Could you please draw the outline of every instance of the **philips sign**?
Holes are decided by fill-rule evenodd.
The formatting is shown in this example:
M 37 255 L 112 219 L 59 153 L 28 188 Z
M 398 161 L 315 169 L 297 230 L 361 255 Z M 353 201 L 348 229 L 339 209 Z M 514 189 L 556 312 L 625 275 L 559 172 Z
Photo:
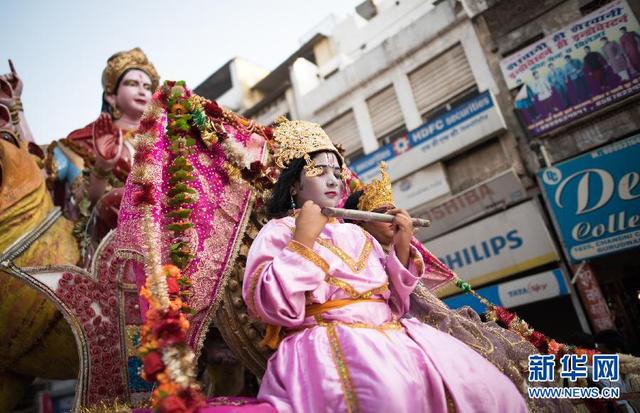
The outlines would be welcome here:
M 570 259 L 575 263 L 595 257 L 640 246 L 640 134 L 632 137 L 548 168 L 539 173 L 539 179 L 544 190 L 546 201 L 550 206 Z
M 427 242 L 424 245 L 462 278 L 477 286 L 557 260 L 559 257 L 535 202 L 528 201 L 440 237 Z M 455 292 L 455 287 L 449 289 L 445 288 L 438 295 L 447 295 Z

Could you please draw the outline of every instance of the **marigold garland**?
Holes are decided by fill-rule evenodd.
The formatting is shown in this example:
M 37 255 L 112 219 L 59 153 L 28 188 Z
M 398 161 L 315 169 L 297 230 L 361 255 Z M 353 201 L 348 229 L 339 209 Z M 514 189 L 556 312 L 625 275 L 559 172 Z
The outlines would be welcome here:
M 154 95 L 152 102 L 142 118 L 136 139 L 136 163 L 130 179 L 137 185 L 133 196 L 134 204 L 139 206 L 144 214 L 143 227 L 149 248 L 145 269 L 146 281 L 139 294 L 150 304 L 142 330 L 139 353 L 143 360 L 142 378 L 159 383 L 152 393 L 151 404 L 157 412 L 194 412 L 205 403 L 205 399 L 195 379 L 195 356 L 186 339 L 189 323 L 187 316 L 191 311 L 187 303 L 191 282 L 182 272 L 194 256 L 187 232 L 193 227 L 191 206 L 197 199 L 197 191 L 190 185 L 194 181 L 193 166 L 189 160 L 199 139 L 212 154 L 223 157 L 223 167 L 218 171 L 229 180 L 244 179 L 257 191 L 269 191 L 278 177 L 272 169 L 258 162 L 248 163 L 245 146 L 251 133 L 258 133 L 269 141 L 272 137 L 271 129 L 260 126 L 190 92 L 183 82 L 166 81 Z M 160 266 L 156 238 L 152 224 L 152 207 L 158 198 L 150 176 L 152 153 L 161 133 L 169 140 L 169 187 L 167 202 L 168 210 L 165 215 L 165 229 L 172 232 L 172 241 L 169 251 L 170 264 Z M 237 136 L 231 136 L 224 125 L 230 125 L 243 133 Z M 157 128 L 166 112 L 166 128 Z
M 205 399 L 195 379 L 194 362 L 195 355 L 187 343 L 186 336 L 189 326 L 187 314 L 191 311 L 186 302 L 189 294 L 190 280 L 180 272 L 192 257 L 188 242 L 183 241 L 182 234 L 192 226 L 190 220 L 191 210 L 187 207 L 196 192 L 190 186 L 192 167 L 186 157 L 195 142 L 189 135 L 189 126 L 183 110 L 187 107 L 183 104 L 185 89 L 181 83 L 167 82 L 156 93 L 150 107 L 144 114 L 136 144 L 136 168 L 139 172 L 132 171 L 132 180 L 137 186 L 133 201 L 142 209 L 145 236 L 150 247 L 147 256 L 145 285 L 139 293 L 150 304 L 141 332 L 141 344 L 138 350 L 143 362 L 141 376 L 147 381 L 156 381 L 157 385 L 152 394 L 151 405 L 157 412 L 171 412 L 175 411 L 192 412 L 205 405 Z M 173 231 L 174 241 L 170 249 L 171 264 L 160 266 L 154 230 L 151 223 L 152 206 L 156 199 L 155 189 L 144 173 L 150 166 L 151 153 L 160 131 L 154 128 L 169 102 L 171 110 L 167 115 L 167 126 L 165 132 L 171 143 L 170 154 L 170 206 L 168 230 Z

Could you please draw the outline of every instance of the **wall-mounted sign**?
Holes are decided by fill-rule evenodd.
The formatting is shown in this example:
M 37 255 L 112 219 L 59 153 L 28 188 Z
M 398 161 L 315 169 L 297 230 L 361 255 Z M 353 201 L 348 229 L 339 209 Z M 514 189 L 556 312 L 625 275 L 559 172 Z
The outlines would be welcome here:
M 496 210 L 505 208 L 526 198 L 526 192 L 520 180 L 514 171 L 510 169 L 456 195 L 436 204 L 416 208 L 410 211 L 412 216 L 429 219 L 432 226 L 418 229 L 415 236 L 422 241 L 432 239 L 444 233 L 455 229 L 472 220 L 488 214 Z M 397 202 L 400 207 L 407 208 L 404 204 Z
M 607 303 L 603 295 L 593 270 L 589 263 L 575 268 L 574 271 L 580 270 L 576 277 L 576 288 L 581 298 L 588 316 L 596 333 L 602 331 L 616 328 L 611 316 Z
M 515 99 L 515 107 L 530 136 L 539 136 L 640 92 L 640 26 L 635 16 L 624 0 L 612 2 L 557 32 L 502 60 L 500 66 L 509 88 L 521 87 Z
M 490 286 L 477 290 L 478 294 L 487 299 L 494 304 L 503 307 L 510 308 L 569 294 L 570 293 L 560 268 L 549 271 L 517 279 L 512 281 Z M 454 309 L 467 305 L 479 313 L 483 313 L 487 310 L 475 297 L 469 294 L 462 294 L 456 296 L 450 297 L 444 300 L 447 305 Z
M 570 260 L 575 263 L 596 257 L 640 246 L 640 134 L 557 164 L 538 173 L 538 179 L 543 189 L 546 201 L 549 205 Z
M 401 139 L 391 144 L 386 145 L 371 153 L 352 162 L 349 166 L 363 181 L 368 182 L 377 175 L 379 162 L 386 161 L 389 167 L 389 174 L 394 181 L 456 152 L 467 146 L 484 139 L 506 128 L 503 118 L 490 92 L 486 91 L 476 96 L 463 102 L 444 114 L 432 120 L 409 132 L 406 138 Z
M 537 206 L 534 201 L 529 201 L 504 211 L 425 243 L 426 247 L 437 256 L 463 279 L 470 282 L 474 287 L 560 259 Z M 440 295 L 454 292 L 454 289 L 444 289 Z

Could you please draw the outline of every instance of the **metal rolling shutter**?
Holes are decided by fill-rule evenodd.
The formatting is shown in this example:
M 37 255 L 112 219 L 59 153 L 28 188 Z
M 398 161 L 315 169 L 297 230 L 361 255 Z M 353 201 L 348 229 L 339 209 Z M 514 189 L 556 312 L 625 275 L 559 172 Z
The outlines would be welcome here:
M 400 127 L 404 124 L 404 120 L 398 100 L 393 85 L 390 85 L 366 100 L 370 116 L 372 121 L 374 133 L 376 138 L 380 139 L 390 132 Z
M 342 145 L 346 152 L 345 157 L 359 150 L 362 146 L 362 144 L 354 114 L 352 110 L 349 111 L 339 116 L 323 126 L 325 131 L 334 143 Z
M 475 85 L 475 81 L 462 47 L 460 43 L 441 55 L 423 65 L 409 74 L 409 79 L 418 110 L 422 115 L 441 105 Z

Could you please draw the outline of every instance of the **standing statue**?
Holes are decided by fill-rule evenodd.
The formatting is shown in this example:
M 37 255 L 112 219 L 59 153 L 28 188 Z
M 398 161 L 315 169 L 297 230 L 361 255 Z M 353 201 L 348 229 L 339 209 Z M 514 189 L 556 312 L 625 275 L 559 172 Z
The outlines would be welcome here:
M 49 185 L 53 191 L 55 203 L 63 207 L 66 216 L 76 223 L 75 232 L 81 243 L 81 253 L 85 266 L 90 262 L 96 246 L 105 235 L 116 226 L 118 212 L 122 196 L 122 187 L 131 169 L 134 153 L 131 141 L 145 109 L 158 85 L 159 77 L 154 67 L 140 48 L 119 52 L 110 57 L 102 74 L 102 112 L 97 120 L 80 129 L 73 131 L 66 138 L 49 145 L 46 163 Z

